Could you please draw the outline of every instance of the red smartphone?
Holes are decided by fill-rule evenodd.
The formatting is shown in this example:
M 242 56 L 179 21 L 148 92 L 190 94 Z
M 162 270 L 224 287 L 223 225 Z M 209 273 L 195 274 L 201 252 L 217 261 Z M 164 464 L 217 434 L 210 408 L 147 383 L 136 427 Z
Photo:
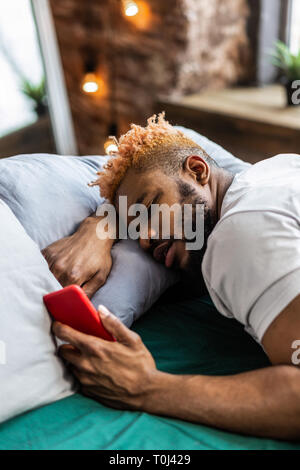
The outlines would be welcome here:
M 97 311 L 81 287 L 73 284 L 62 289 L 46 295 L 43 298 L 45 304 L 48 310 L 54 319 L 73 328 L 74 329 L 86 334 L 98 337 L 110 341 L 116 341 L 115 339 L 103 326 Z

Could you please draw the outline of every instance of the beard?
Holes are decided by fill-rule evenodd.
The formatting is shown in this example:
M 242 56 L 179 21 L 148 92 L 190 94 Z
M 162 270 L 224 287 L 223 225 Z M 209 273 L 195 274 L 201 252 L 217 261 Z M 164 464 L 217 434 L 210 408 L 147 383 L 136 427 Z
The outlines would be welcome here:
M 188 259 L 183 270 L 191 278 L 199 278 L 199 276 L 202 276 L 202 264 L 204 256 L 206 251 L 208 239 L 215 225 L 211 212 L 208 208 L 204 218 L 204 240 L 203 247 L 199 250 L 189 250 Z
M 196 209 L 197 205 L 202 205 L 204 209 L 203 245 L 200 250 L 188 250 L 188 258 L 183 269 L 186 276 L 192 280 L 199 279 L 200 275 L 202 278 L 202 264 L 207 245 L 208 239 L 216 224 L 216 215 L 209 207 L 207 201 L 201 197 L 191 185 L 181 180 L 177 180 L 178 189 L 181 196 L 180 204 L 183 206 L 185 204 L 191 204 L 193 209 L 191 223 L 193 232 L 195 233 L 197 228 L 196 219 Z M 183 240 L 186 242 L 193 242 L 196 237 L 192 240 Z
M 210 209 L 207 201 L 202 197 L 198 193 L 193 186 L 179 179 L 176 181 L 178 186 L 180 199 L 178 201 L 181 207 L 181 213 L 184 214 L 184 205 L 187 204 L 192 207 L 191 216 L 189 220 L 184 220 L 192 229 L 192 233 L 196 235 L 192 238 L 180 237 L 178 238 L 173 235 L 166 239 L 163 238 L 163 234 L 157 239 L 150 239 L 150 245 L 148 251 L 153 257 L 155 249 L 167 241 L 171 243 L 179 240 L 186 244 L 187 243 L 191 244 L 196 242 L 199 235 L 199 230 L 202 230 L 203 242 L 201 249 L 195 250 L 188 250 L 185 247 L 185 251 L 188 255 L 185 259 L 184 264 L 180 263 L 180 259 L 175 260 L 173 268 L 183 272 L 184 274 L 185 281 L 196 281 L 197 285 L 199 285 L 199 278 L 202 278 L 202 262 L 207 246 L 208 239 L 216 224 L 217 220 L 214 211 Z M 204 218 L 201 224 L 201 228 L 197 227 L 198 221 L 197 208 L 200 204 L 204 210 L 203 214 Z M 184 226 L 180 232 L 180 233 L 184 233 Z

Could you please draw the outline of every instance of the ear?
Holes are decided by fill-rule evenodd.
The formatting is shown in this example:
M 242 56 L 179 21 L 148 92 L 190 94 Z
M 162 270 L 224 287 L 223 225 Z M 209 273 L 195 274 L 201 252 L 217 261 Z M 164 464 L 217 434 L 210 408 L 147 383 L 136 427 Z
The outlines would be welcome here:
M 184 163 L 184 170 L 189 173 L 192 178 L 203 186 L 207 184 L 210 178 L 210 168 L 206 161 L 203 158 L 199 156 L 192 155 L 188 157 L 187 158 Z

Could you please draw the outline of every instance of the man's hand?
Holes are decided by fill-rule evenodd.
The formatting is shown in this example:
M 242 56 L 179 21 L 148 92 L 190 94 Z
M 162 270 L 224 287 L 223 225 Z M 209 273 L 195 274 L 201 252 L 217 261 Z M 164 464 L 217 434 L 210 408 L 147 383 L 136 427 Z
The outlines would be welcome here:
M 111 249 L 114 241 L 109 239 L 101 240 L 97 237 L 96 231 L 96 227 L 100 217 L 88 217 L 81 224 L 77 232 L 54 243 L 41 251 L 46 259 L 53 274 L 64 287 L 71 284 L 76 284 L 82 287 L 88 296 L 92 297 L 95 292 L 104 284 L 110 272 L 112 266 Z
M 300 440 L 300 370 L 292 366 L 275 366 L 228 376 L 174 375 L 158 371 L 150 353 L 143 344 L 139 336 L 127 328 L 116 318 L 101 307 L 101 318 L 106 329 L 116 337 L 117 342 L 110 342 L 80 333 L 60 323 L 54 323 L 53 329 L 56 336 L 70 344 L 61 346 L 60 355 L 69 362 L 82 387 L 83 393 L 100 401 L 104 404 L 119 409 L 128 409 L 145 411 L 150 413 L 169 416 L 235 432 L 273 438 Z
M 152 389 L 152 385 L 161 373 L 157 371 L 153 357 L 142 342 L 138 334 L 130 330 L 105 308 L 101 306 L 100 310 L 102 323 L 105 327 L 118 341 L 111 342 L 83 334 L 69 327 L 56 322 L 53 326 L 54 333 L 57 337 L 71 344 L 60 346 L 59 353 L 64 359 L 70 363 L 72 371 L 81 384 L 82 393 L 100 401 L 104 404 L 118 409 L 143 409 Z

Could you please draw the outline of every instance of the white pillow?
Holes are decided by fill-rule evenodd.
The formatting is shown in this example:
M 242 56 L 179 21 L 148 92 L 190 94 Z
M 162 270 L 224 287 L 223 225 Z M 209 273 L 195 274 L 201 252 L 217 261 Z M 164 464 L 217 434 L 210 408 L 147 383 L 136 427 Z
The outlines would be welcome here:
M 37 245 L 33 242 L 6 204 L 0 200 L 0 218 L 1 222 L 0 241 L 0 257 L 1 261 L 0 280 L 0 388 L 0 422 L 28 410 L 63 398 L 72 394 L 72 380 L 66 376 L 66 372 L 61 362 L 55 354 L 55 344 L 50 333 L 51 321 L 42 301 L 42 296 L 51 291 L 59 289 L 60 285 L 49 271 L 47 264 L 41 254 Z

